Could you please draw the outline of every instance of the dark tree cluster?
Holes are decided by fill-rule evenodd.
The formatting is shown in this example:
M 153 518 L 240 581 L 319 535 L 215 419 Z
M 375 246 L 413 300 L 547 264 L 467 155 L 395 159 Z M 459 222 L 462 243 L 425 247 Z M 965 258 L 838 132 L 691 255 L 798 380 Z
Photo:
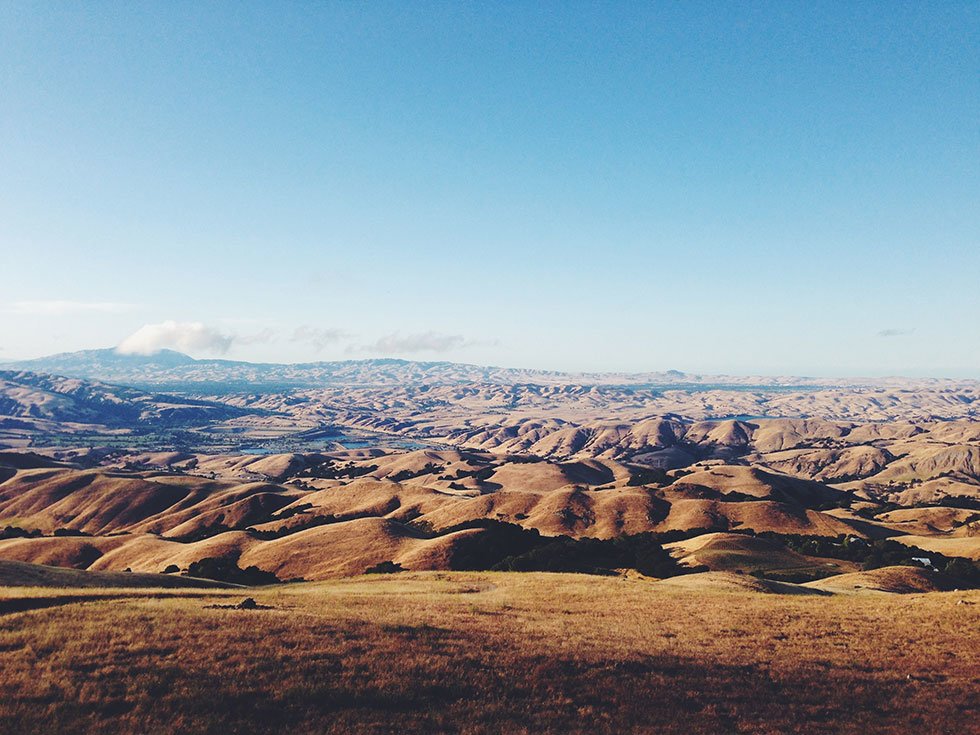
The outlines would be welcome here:
M 188 568 L 188 576 L 215 580 L 235 584 L 250 586 L 266 585 L 279 583 L 281 580 L 273 573 L 264 571 L 255 566 L 250 566 L 244 569 L 239 568 L 236 560 L 228 557 L 208 557 L 191 563 Z
M 446 533 L 469 528 L 480 528 L 484 532 L 459 540 L 449 564 L 453 570 L 535 571 L 604 574 L 609 574 L 618 569 L 634 569 L 646 575 L 662 578 L 675 576 L 697 570 L 680 566 L 663 547 L 656 534 L 648 533 L 624 536 L 613 539 L 574 539 L 566 536 L 552 537 L 542 536 L 539 531 L 495 520 L 478 520 L 441 530 Z

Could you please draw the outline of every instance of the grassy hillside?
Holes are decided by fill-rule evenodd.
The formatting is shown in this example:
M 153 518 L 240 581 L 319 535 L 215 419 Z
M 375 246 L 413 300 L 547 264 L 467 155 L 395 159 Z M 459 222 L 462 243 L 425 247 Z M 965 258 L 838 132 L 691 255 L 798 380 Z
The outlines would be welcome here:
M 214 588 L 231 586 L 214 580 L 173 575 L 138 573 L 87 571 L 14 561 L 0 560 L 0 587 L 110 588 Z
M 243 593 L 175 593 L 167 597 L 67 600 L 62 605 L 1 616 L 0 722 L 9 733 L 466 732 L 470 733 L 647 732 L 670 733 L 845 733 L 972 732 L 979 717 L 976 674 L 980 666 L 980 592 L 915 595 L 765 595 L 698 587 L 694 576 L 681 578 L 688 586 L 572 575 L 433 573 L 376 576 L 248 591 L 264 609 L 233 609 Z

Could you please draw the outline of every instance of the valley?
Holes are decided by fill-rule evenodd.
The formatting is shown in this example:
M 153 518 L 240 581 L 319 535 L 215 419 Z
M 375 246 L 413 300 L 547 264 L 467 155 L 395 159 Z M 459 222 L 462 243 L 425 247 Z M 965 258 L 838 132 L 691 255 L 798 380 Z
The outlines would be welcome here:
M 265 374 L 280 382 L 287 366 L 258 368 L 256 385 L 228 381 L 244 369 L 163 356 L 183 367 L 170 385 L 163 365 L 139 367 L 159 383 L 124 386 L 109 379 L 133 377 L 81 359 L 83 377 L 5 369 L 0 374 L 0 650 L 7 651 L 0 716 L 24 733 L 55 730 L 147 732 L 175 722 L 190 732 L 265 732 L 274 724 L 326 732 L 439 729 L 465 719 L 471 732 L 595 732 L 655 729 L 660 732 L 906 732 L 909 724 L 964 730 L 975 719 L 980 562 L 980 387 L 971 382 L 749 380 L 650 384 L 648 377 L 598 376 L 592 383 L 562 382 L 568 376 L 419 363 L 337 363 L 319 385 L 263 384 Z M 657 698 L 663 707 L 636 706 L 636 692 Z M 74 619 L 72 644 L 63 637 L 65 615 Z M 44 674 L 28 675 L 43 660 Z
M 386 364 L 386 372 L 358 363 L 332 369 L 347 384 L 283 392 L 200 394 L 151 392 L 83 378 L 6 371 L 0 383 L 6 448 L 0 460 L 0 528 L 7 528 L 0 558 L 102 571 L 156 573 L 172 567 L 182 574 L 204 558 L 228 559 L 283 579 L 319 580 L 360 573 L 383 563 L 414 571 L 461 568 L 458 559 L 480 553 L 487 570 L 523 553 L 554 554 L 537 549 L 540 539 L 613 539 L 650 535 L 659 544 L 704 534 L 718 565 L 679 561 L 681 567 L 760 574 L 781 581 L 859 572 L 861 565 L 807 559 L 776 569 L 743 547 L 758 536 L 776 558 L 796 536 L 888 542 L 892 557 L 936 571 L 980 559 L 980 421 L 974 420 L 976 386 L 970 384 L 797 388 L 760 394 L 757 379 L 749 389 L 667 390 L 558 383 L 553 373 L 545 384 L 482 382 L 497 369 L 483 369 L 477 382 L 460 382 L 468 367 Z M 745 410 L 757 413 L 772 405 L 781 418 L 704 418 L 708 409 Z M 163 362 L 196 363 L 165 354 Z M 514 549 L 483 550 L 514 542 Z M 840 418 L 861 412 L 861 421 Z

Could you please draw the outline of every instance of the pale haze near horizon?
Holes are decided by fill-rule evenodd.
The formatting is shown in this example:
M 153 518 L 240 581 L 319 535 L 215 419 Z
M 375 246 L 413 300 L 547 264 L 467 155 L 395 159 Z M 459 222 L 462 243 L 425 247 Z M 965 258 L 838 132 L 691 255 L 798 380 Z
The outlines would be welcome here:
M 91 4 L 57 6 L 6 2 L 0 9 L 0 256 L 0 361 L 120 344 L 135 352 L 170 347 L 200 357 L 286 362 L 389 356 L 551 369 L 829 375 L 925 375 L 980 378 L 980 52 L 980 7 L 976 3 L 811 5 L 661 4 L 542 5 L 396 4 Z

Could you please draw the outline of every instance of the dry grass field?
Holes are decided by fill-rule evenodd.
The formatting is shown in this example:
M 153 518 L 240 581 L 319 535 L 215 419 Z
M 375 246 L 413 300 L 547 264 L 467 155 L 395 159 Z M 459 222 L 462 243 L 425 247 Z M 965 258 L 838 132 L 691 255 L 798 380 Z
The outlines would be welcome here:
M 168 590 L 0 588 L 0 729 L 10 733 L 499 732 L 816 733 L 974 733 L 980 722 L 980 591 L 915 594 L 783 595 L 679 587 L 646 579 L 573 575 L 425 572 L 240 590 Z M 247 595 L 268 609 L 232 609 Z

